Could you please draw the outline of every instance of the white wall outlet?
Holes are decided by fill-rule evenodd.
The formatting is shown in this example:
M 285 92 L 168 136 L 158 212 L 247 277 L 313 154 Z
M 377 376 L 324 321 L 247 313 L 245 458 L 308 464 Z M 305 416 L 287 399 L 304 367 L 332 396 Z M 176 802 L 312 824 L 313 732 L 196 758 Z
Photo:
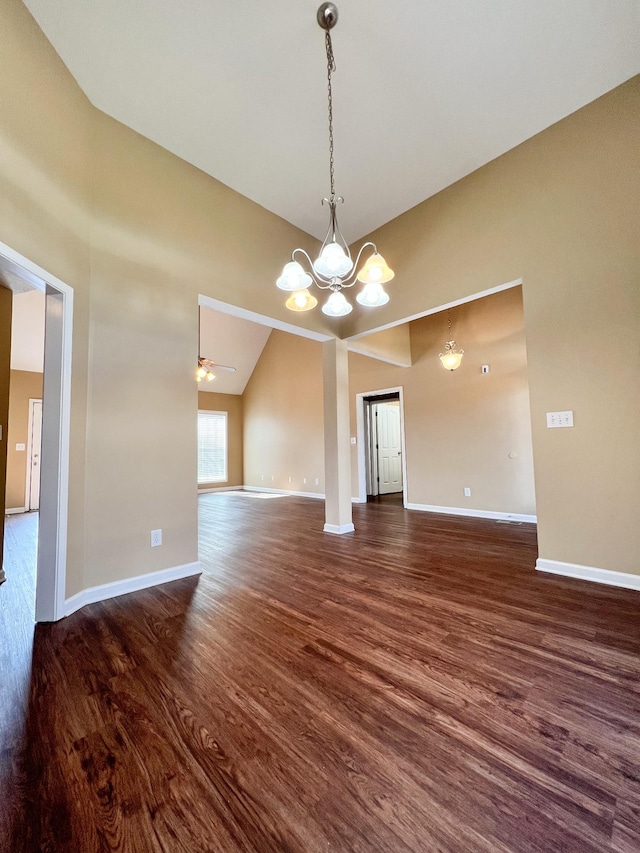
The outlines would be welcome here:
M 315 481 L 315 485 L 319 485 L 319 478 L 316 478 Z
M 546 415 L 548 428 L 565 428 L 574 426 L 573 419 L 573 411 L 565 411 L 561 412 L 547 412 Z
M 292 482 L 292 478 L 290 475 L 288 479 L 289 484 L 293 483 Z
M 25 443 L 17 443 L 15 446 L 15 450 L 18 451 L 24 451 L 26 450 L 26 446 Z
M 303 479 L 303 484 L 307 485 L 307 479 L 305 476 Z
M 261 480 L 264 481 L 265 477 L 265 476 L 263 473 L 261 476 Z
M 275 480 L 275 475 L 272 475 L 271 477 L 271 481 L 274 482 Z
M 471 496 L 471 488 L 469 487 L 465 487 L 464 490 L 464 496 L 469 497 Z
M 483 364 L 481 367 L 481 373 L 484 374 L 488 374 L 490 371 L 490 365 L 486 364 Z
M 357 443 L 356 437 L 355 436 L 351 436 L 350 441 L 351 445 L 356 445 Z
M 157 547 L 162 545 L 162 529 L 158 529 L 156 530 L 152 530 L 150 536 L 150 543 L 151 547 Z

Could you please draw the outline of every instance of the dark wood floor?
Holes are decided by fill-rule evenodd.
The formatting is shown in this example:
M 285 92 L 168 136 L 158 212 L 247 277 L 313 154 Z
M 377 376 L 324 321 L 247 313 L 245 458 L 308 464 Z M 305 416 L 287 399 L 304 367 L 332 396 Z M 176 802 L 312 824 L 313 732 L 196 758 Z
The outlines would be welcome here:
M 29 565 L 7 566 L 9 579 L 0 590 L 2 630 L 0 741 L 4 786 L 0 793 L 0 851 L 25 851 L 244 851 L 372 851 L 453 853 L 639 853 L 640 844 L 640 594 L 536 574 L 534 527 L 415 513 L 381 502 L 354 508 L 357 534 L 339 537 L 321 533 L 323 502 L 296 498 L 261 500 L 214 493 L 200 498 L 203 576 L 90 606 L 57 624 L 26 628 L 33 607 L 16 576 Z M 10 522 L 8 553 L 20 552 Z

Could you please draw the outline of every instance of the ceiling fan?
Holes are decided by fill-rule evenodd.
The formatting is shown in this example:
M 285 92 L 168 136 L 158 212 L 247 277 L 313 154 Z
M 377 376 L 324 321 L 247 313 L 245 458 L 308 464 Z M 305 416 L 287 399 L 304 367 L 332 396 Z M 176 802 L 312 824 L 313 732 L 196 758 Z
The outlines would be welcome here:
M 206 358 L 200 357 L 198 359 L 198 367 L 196 373 L 196 379 L 199 383 L 206 377 L 207 381 L 212 381 L 215 377 L 215 370 L 223 370 L 231 372 L 236 372 L 236 368 L 232 366 L 224 365 L 218 363 Z
M 224 365 L 198 355 L 198 364 L 196 372 L 196 379 L 199 384 L 205 378 L 209 381 L 215 380 L 215 370 L 224 370 L 230 372 L 236 372 L 236 368 L 232 366 Z M 200 336 L 201 324 L 201 308 L 199 305 L 198 330 L 198 352 L 200 352 L 201 344 Z

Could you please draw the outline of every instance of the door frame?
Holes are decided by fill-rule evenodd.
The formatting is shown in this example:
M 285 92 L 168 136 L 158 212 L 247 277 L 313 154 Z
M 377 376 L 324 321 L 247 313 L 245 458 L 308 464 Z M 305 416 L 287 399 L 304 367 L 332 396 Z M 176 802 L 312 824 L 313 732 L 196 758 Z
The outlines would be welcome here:
M 40 499 L 35 614 L 36 621 L 55 621 L 65 616 L 65 607 L 70 444 L 73 307 L 73 288 L 4 243 L 0 242 L 0 270 L 15 275 L 46 295 L 45 322 L 45 340 Z
M 33 453 L 32 452 L 33 428 L 34 414 L 35 408 L 34 404 L 39 402 L 42 408 L 42 398 L 29 398 L 28 426 L 27 437 L 27 459 L 26 470 L 25 493 L 25 509 L 27 512 L 31 511 L 31 490 L 32 478 L 31 474 Z M 40 448 L 39 459 L 41 459 L 41 446 Z M 41 420 L 42 418 L 42 410 L 41 412 Z
M 356 393 L 356 434 L 358 469 L 358 495 L 353 502 L 366 503 L 367 499 L 366 470 L 366 435 L 365 398 L 394 394 L 398 393 L 400 413 L 400 435 L 402 455 L 402 470 L 403 486 L 402 490 L 403 506 L 406 507 L 408 501 L 407 468 L 405 432 L 403 386 L 388 388 Z

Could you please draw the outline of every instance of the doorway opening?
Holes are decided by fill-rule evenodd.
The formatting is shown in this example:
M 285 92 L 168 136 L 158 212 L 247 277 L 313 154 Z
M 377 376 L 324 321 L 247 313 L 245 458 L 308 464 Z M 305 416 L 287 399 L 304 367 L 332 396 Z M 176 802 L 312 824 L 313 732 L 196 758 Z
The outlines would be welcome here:
M 374 499 L 392 503 L 396 501 L 405 507 L 407 491 L 404 425 L 403 389 L 399 387 L 363 393 L 356 395 L 358 459 L 358 502 Z
M 25 555 L 19 553 L 22 547 L 34 550 L 37 538 L 37 555 L 30 555 L 36 561 L 35 610 L 30 612 L 36 621 L 55 621 L 65 616 L 65 590 L 69 463 L 73 289 L 6 245 L 0 242 L 0 285 L 13 292 L 13 305 L 23 296 L 38 290 L 44 300 L 44 350 L 40 394 L 27 391 L 25 420 L 28 424 L 28 436 L 14 440 L 12 451 L 22 456 L 22 469 L 19 477 L 22 500 L 16 499 L 5 510 L 13 510 L 8 530 L 3 524 L 1 533 L 5 547 L 3 563 L 7 580 L 0 588 L 0 595 L 8 596 L 6 588 L 11 582 L 12 558 L 22 559 Z M 18 541 L 20 513 L 37 521 L 35 527 L 31 522 L 26 526 L 24 541 Z M 13 380 L 21 379 L 26 383 L 27 376 L 15 377 L 10 374 L 9 389 Z

